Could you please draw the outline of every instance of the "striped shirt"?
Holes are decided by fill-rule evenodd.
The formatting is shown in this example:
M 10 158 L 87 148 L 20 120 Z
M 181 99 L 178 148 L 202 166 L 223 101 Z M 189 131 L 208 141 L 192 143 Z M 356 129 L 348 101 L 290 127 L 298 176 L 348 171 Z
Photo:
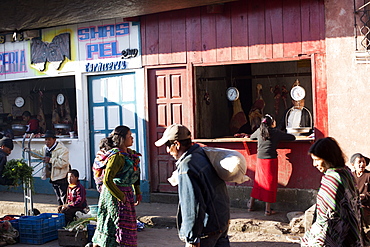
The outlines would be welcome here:
M 315 221 L 310 230 L 306 232 L 302 240 L 301 246 L 307 246 L 358 247 L 363 246 L 363 241 L 361 235 L 361 227 L 360 200 L 357 188 L 356 188 L 352 174 L 345 168 L 330 168 L 325 173 L 321 181 L 321 185 L 317 197 L 315 216 Z

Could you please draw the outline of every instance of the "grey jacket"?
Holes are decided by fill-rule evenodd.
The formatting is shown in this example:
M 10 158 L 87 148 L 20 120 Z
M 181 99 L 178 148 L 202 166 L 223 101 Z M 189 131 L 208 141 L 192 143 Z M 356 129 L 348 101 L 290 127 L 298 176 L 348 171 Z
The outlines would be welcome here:
M 52 155 L 50 159 L 50 162 L 52 167 L 51 174 L 51 178 L 50 176 L 51 181 L 55 181 L 66 178 L 68 172 L 70 168 L 69 157 L 69 151 L 62 142 L 58 142 L 58 144 L 54 150 L 52 151 Z M 30 154 L 34 157 L 35 157 L 39 158 L 40 156 L 44 157 L 45 155 L 46 146 L 45 146 L 40 150 L 36 150 L 34 149 L 30 150 L 38 155 Z
M 189 243 L 197 243 L 202 237 L 206 237 L 226 231 L 228 228 L 230 216 L 229 198 L 225 182 L 218 176 L 212 165 L 203 150 L 198 144 L 194 144 L 191 148 L 186 151 L 176 163 L 178 174 L 178 179 L 179 205 L 177 217 L 177 221 L 180 239 Z

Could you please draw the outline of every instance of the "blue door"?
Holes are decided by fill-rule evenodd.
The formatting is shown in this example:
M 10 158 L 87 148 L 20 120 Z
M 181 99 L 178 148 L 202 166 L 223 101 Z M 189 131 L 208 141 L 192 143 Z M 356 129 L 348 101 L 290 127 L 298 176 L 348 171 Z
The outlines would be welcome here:
M 138 123 L 136 98 L 135 87 L 135 73 L 126 73 L 122 74 L 95 76 L 90 76 L 88 79 L 89 101 L 89 120 L 91 161 L 95 158 L 95 155 L 99 148 L 99 143 L 101 139 L 109 135 L 109 134 L 117 125 L 126 125 L 131 129 L 134 139 L 133 149 L 138 150 L 137 134 L 138 132 Z

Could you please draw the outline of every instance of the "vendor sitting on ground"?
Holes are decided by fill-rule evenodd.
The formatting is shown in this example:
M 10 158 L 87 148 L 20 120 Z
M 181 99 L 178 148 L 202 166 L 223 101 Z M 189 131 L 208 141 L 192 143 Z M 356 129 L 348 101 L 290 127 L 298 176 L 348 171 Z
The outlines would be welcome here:
M 58 207 L 58 212 L 60 213 L 64 213 L 65 215 L 65 220 L 66 224 L 68 224 L 73 221 L 75 217 L 75 213 L 78 211 L 84 212 L 84 209 L 87 209 L 86 191 L 82 184 L 79 181 L 79 174 L 78 170 L 74 169 L 73 169 L 68 172 L 67 177 L 69 185 L 68 187 L 67 194 L 67 199 L 66 204 L 62 205 Z

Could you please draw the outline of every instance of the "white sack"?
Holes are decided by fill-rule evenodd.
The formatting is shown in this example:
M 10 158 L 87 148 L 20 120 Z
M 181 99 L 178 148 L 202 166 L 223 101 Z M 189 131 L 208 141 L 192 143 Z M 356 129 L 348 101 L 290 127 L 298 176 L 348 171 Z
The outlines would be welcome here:
M 237 151 L 228 149 L 211 147 L 202 147 L 214 167 L 220 178 L 227 182 L 231 182 L 242 183 L 250 180 L 250 178 L 245 175 L 247 170 L 246 160 L 242 154 Z

